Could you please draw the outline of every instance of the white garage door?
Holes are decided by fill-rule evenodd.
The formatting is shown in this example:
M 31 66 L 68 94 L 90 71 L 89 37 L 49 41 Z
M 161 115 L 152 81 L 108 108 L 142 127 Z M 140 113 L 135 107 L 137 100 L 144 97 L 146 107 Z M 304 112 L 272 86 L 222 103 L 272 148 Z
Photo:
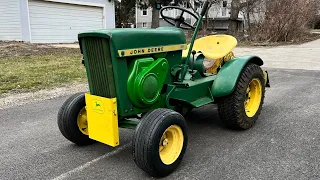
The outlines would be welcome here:
M 85 6 L 53 2 L 49 2 L 38 0 L 29 0 L 30 25 L 31 27 L 31 41 L 34 43 L 71 43 L 77 41 L 77 37 L 78 33 L 90 30 L 101 29 L 103 28 L 103 8 L 99 7 Z

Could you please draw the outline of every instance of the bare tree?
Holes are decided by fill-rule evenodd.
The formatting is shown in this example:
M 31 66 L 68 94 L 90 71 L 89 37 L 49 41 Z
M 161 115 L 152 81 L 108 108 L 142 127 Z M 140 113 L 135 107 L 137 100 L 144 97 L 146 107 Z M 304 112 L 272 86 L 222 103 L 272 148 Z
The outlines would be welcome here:
M 289 41 L 296 40 L 306 35 L 306 31 L 311 25 L 314 19 L 316 12 L 316 5 L 314 0 L 276 0 L 278 1 L 270 0 L 266 0 L 266 10 L 264 14 L 261 14 L 264 16 L 262 21 L 257 22 L 254 27 L 252 27 L 250 34 L 250 39 L 254 41 L 280 42 L 285 42 Z
M 231 10 L 229 26 L 228 31 L 229 34 L 233 34 L 237 32 L 238 30 L 238 20 L 239 12 L 245 8 L 247 7 L 248 11 L 249 9 L 249 8 L 258 3 L 260 3 L 260 0 L 232 0 L 231 5 Z
M 209 14 L 212 9 L 210 8 L 214 5 L 219 4 L 224 0 L 209 0 L 209 3 L 207 13 L 206 11 L 204 22 L 202 24 L 202 29 L 205 31 L 207 31 L 209 24 L 209 18 L 210 20 Z M 199 18 L 199 11 L 198 11 L 201 6 L 202 5 L 203 5 L 205 0 L 199 1 L 195 1 L 193 5 L 190 0 L 182 0 L 182 2 L 184 2 L 188 3 L 188 7 L 190 7 L 193 11 L 194 13 L 198 15 Z M 213 16 L 212 18 L 214 18 Z
M 135 4 L 136 4 L 135 0 L 122 0 L 120 1 L 115 1 L 115 11 L 116 27 L 120 28 L 123 27 L 128 27 L 128 23 L 130 22 L 134 22 Z

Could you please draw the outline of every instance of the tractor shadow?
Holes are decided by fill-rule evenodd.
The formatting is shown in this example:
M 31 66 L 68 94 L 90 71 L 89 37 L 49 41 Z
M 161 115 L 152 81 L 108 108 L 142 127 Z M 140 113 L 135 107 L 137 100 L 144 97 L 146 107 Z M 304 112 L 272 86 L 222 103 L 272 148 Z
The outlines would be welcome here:
M 221 122 L 219 114 L 217 105 L 213 104 L 209 104 L 198 108 L 194 109 L 185 116 L 186 121 L 189 126 L 195 126 L 199 125 L 216 127 L 220 127 L 225 128 L 225 127 Z

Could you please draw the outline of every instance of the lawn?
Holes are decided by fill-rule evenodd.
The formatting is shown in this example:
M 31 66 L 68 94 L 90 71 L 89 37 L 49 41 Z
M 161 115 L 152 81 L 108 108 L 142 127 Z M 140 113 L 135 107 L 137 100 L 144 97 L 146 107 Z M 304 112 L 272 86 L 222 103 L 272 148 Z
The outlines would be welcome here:
M 0 42 L 0 97 L 7 93 L 14 93 L 27 92 L 62 86 L 67 86 L 74 83 L 86 83 L 86 78 L 85 69 L 81 62 L 82 57 L 79 48 L 60 48 L 47 45 L 40 45 L 27 43 L 13 42 Z M 295 44 L 318 39 L 320 36 L 315 34 L 304 37 L 300 42 L 278 43 L 273 44 L 271 43 L 257 43 L 253 42 L 239 41 L 238 46 L 270 45 L 272 46 L 279 45 Z M 190 43 L 191 35 L 187 38 Z
M 78 82 L 82 83 L 86 83 L 86 78 L 84 66 L 81 63 L 81 55 L 79 49 L 65 48 L 56 48 L 46 45 L 38 45 L 14 42 L 0 42 L 0 96 L 5 93 L 16 93 L 33 91 L 65 85 Z

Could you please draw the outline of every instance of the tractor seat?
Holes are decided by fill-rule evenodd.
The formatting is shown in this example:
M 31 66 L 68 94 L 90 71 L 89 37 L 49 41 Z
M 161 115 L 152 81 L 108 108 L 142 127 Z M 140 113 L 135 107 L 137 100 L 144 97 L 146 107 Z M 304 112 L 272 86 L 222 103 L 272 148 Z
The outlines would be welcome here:
M 197 52 L 201 51 L 206 58 L 215 60 L 220 59 L 224 57 L 228 54 L 235 48 L 237 44 L 237 40 L 232 36 L 226 35 L 210 35 L 212 36 L 208 36 L 197 39 L 194 43 L 193 50 L 197 51 Z M 188 52 L 190 45 L 189 43 L 186 50 L 184 50 L 182 55 L 183 57 L 187 57 Z

